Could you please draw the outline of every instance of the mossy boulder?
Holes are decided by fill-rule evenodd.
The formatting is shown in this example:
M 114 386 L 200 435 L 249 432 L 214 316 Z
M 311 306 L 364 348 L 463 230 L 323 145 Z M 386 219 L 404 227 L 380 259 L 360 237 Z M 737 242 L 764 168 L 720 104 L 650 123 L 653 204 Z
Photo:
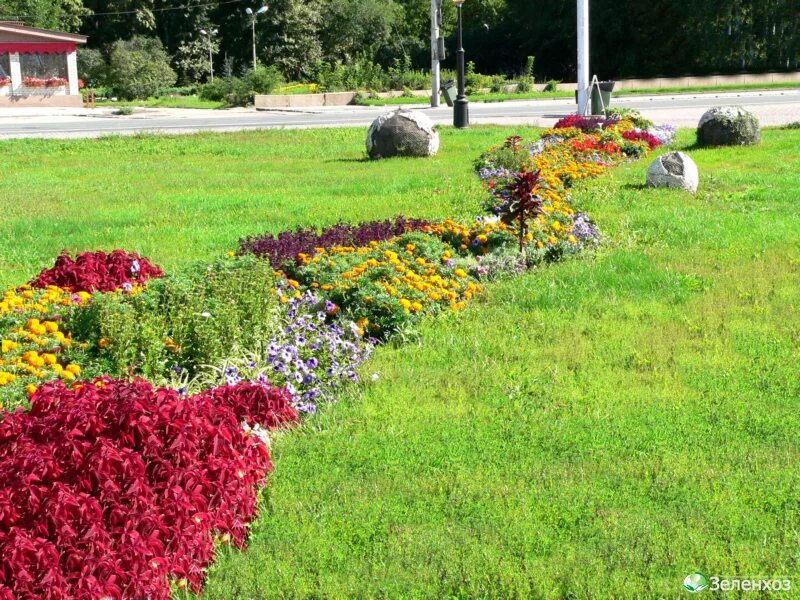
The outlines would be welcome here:
M 698 125 L 697 133 L 698 145 L 703 146 L 737 146 L 758 144 L 760 140 L 760 125 L 756 116 L 743 108 L 736 106 L 722 106 L 712 108 L 703 114 Z

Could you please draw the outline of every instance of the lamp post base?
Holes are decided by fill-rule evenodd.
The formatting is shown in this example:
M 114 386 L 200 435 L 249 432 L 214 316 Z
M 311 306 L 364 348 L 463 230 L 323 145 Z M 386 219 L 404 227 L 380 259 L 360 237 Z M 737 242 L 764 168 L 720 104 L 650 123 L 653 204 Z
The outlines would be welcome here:
M 469 128 L 469 116 L 468 101 L 466 97 L 461 96 L 456 98 L 454 105 L 454 127 L 459 128 Z

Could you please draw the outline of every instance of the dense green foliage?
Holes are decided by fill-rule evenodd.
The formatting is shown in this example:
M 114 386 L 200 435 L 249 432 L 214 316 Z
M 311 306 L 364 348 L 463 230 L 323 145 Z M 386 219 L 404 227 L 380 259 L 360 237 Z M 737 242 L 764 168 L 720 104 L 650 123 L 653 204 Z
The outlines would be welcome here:
M 800 13 L 794 0 L 704 0 L 681 4 L 670 0 L 593 0 L 591 5 L 593 68 L 601 77 L 634 77 L 796 69 L 800 60 Z M 276 66 L 288 81 L 316 80 L 327 64 L 373 63 L 386 68 L 407 56 L 415 70 L 429 68 L 430 0 L 273 0 L 269 11 L 256 19 L 257 53 L 262 64 Z M 184 82 L 206 79 L 209 46 L 215 56 L 218 74 L 238 75 L 252 65 L 250 17 L 243 12 L 246 5 L 257 9 L 259 2 L 201 3 L 187 10 L 185 0 L 59 0 L 0 0 L 0 17 L 19 17 L 35 25 L 78 31 L 90 35 L 90 45 L 108 54 L 113 42 L 136 35 L 158 36 Z M 575 79 L 576 14 L 574 2 L 532 2 L 528 0 L 471 0 L 464 5 L 465 45 L 479 72 L 570 81 Z M 448 67 L 454 67 L 455 10 L 449 0 L 444 3 L 443 33 L 448 37 Z M 212 40 L 198 32 L 218 28 L 219 36 Z
M 273 281 L 272 270 L 267 262 L 248 257 L 220 259 L 211 264 L 200 264 L 181 272 L 151 281 L 143 292 L 133 294 L 113 293 L 101 295 L 84 310 L 74 309 L 65 320 L 65 326 L 79 340 L 98 340 L 104 352 L 99 353 L 105 364 L 102 372 L 115 377 L 123 377 L 132 372 L 156 383 L 195 376 L 201 368 L 238 353 L 257 351 L 262 342 L 274 333 L 277 299 L 272 291 Z
M 145 98 L 155 95 L 161 88 L 175 84 L 177 77 L 170 65 L 169 57 L 158 39 L 137 36 L 129 40 L 121 40 L 114 43 L 110 52 L 107 82 L 117 95 L 125 99 Z

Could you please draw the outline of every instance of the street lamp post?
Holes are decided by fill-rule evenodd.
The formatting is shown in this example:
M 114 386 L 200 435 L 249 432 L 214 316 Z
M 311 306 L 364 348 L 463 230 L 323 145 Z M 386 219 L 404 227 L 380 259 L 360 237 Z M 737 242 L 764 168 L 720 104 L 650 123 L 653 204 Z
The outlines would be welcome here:
M 210 83 L 213 83 L 214 79 L 213 57 L 212 36 L 216 36 L 218 33 L 218 29 L 214 29 L 209 32 L 201 28 L 200 32 L 202 35 L 207 37 L 209 52 Z
M 254 12 L 249 6 L 245 10 L 246 14 L 251 17 L 252 38 L 253 71 L 257 68 L 256 36 L 255 25 L 258 16 L 267 12 L 269 8 L 266 4 Z
M 463 46 L 463 23 L 462 6 L 465 0 L 453 0 L 458 12 L 458 28 L 457 69 L 457 74 L 458 84 L 457 97 L 454 103 L 454 126 L 457 128 L 469 128 L 469 122 L 468 102 L 465 92 L 465 54 Z

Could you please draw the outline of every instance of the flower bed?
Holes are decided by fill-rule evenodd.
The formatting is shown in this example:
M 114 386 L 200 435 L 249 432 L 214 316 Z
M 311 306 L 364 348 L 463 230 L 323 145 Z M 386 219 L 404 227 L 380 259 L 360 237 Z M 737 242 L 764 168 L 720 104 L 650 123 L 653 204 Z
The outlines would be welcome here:
M 7 76 L 2 76 L 4 77 L 0 77 L 0 88 L 9 86 L 11 83 L 11 78 Z
M 529 143 L 515 136 L 483 153 L 475 168 L 485 187 L 484 215 L 470 222 L 397 219 L 353 225 L 337 224 L 320 231 L 305 229 L 241 240 L 240 254 L 168 276 L 144 258 L 121 251 L 63 255 L 28 286 L 6 292 L 0 304 L 0 403 L 19 410 L 0 418 L 0 597 L 169 598 L 170 586 L 199 588 L 216 541 L 244 542 L 247 522 L 255 515 L 255 492 L 271 466 L 261 429 L 297 422 L 298 414 L 315 412 L 319 403 L 335 401 L 345 384 L 358 381 L 358 367 L 368 358 L 374 343 L 411 330 L 425 315 L 462 309 L 482 291 L 482 281 L 521 274 L 529 267 L 574 254 L 599 241 L 601 235 L 592 220 L 573 206 L 571 186 L 672 140 L 674 128 L 653 126 L 632 113 L 605 119 L 569 118 Z M 30 412 L 23 411 L 29 394 Z
M 66 78 L 54 77 L 47 78 L 25 77 L 23 80 L 23 86 L 35 88 L 46 88 L 63 87 L 68 85 L 68 81 Z

